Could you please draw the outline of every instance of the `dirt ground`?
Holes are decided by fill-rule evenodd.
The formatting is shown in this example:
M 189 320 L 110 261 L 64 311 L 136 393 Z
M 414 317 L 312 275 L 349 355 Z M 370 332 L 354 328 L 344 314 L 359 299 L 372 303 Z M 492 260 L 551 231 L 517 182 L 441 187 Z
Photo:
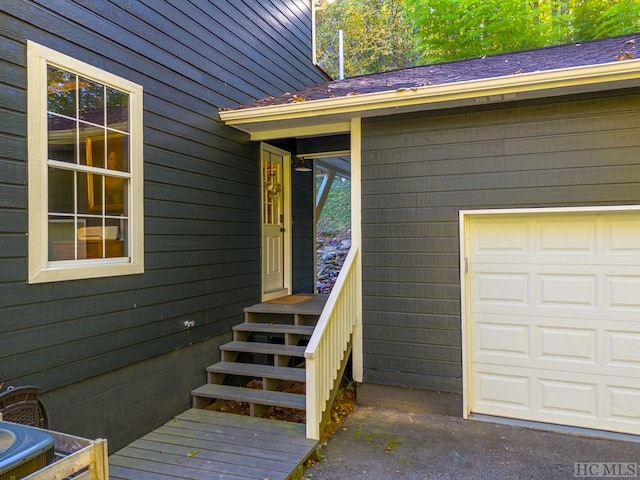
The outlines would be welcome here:
M 333 433 L 338 430 L 348 415 L 355 409 L 356 403 L 356 392 L 354 384 L 349 382 L 343 382 L 339 388 L 331 410 L 331 421 L 325 426 L 321 440 L 323 445 Z M 305 423 L 306 419 L 305 412 L 302 410 L 278 407 L 274 407 L 267 415 L 267 418 L 299 423 Z M 207 407 L 209 409 L 218 411 L 245 415 L 249 415 L 249 404 L 245 402 L 229 401 L 218 400 Z M 278 383 L 276 390 L 283 392 L 301 394 L 305 394 L 305 387 L 303 383 L 299 382 L 290 382 L 282 381 Z M 262 382 L 256 380 L 252 380 L 244 386 L 250 388 L 263 389 Z

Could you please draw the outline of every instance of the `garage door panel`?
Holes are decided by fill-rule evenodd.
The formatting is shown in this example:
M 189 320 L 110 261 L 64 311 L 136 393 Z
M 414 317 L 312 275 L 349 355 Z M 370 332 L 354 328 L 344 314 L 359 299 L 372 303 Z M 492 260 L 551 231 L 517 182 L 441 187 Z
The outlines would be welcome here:
M 632 331 L 614 331 L 608 330 L 605 334 L 605 357 L 606 365 L 612 367 L 617 367 L 625 369 L 640 369 L 640 333 Z M 633 374 L 630 370 L 629 374 Z
M 478 405 L 484 406 L 485 410 L 494 413 L 506 410 L 510 411 L 527 412 L 531 411 L 531 391 L 530 378 L 526 375 L 520 375 L 506 371 L 502 372 L 493 371 L 493 369 L 485 371 L 480 369 L 474 373 L 474 397 Z
M 468 255 L 467 295 L 469 324 L 467 328 L 469 408 L 471 412 L 582 427 L 640 434 L 640 212 L 613 212 L 605 212 L 522 214 L 499 218 L 495 216 L 472 217 L 466 225 L 469 233 L 465 249 Z
M 637 434 L 640 428 L 640 380 L 623 377 L 610 377 L 606 383 L 595 381 L 591 373 L 556 372 L 546 371 L 535 377 L 529 376 L 530 369 L 526 367 L 502 366 L 479 366 L 473 376 L 473 401 L 475 406 L 474 413 L 532 421 Z
M 537 358 L 543 361 L 548 360 L 553 361 L 585 363 L 589 365 L 596 365 L 597 361 L 597 331 L 594 329 L 587 329 L 544 326 L 537 328 L 539 342 L 537 351 Z
M 529 299 L 530 285 L 528 272 L 478 272 L 475 279 L 477 298 L 475 299 L 477 303 L 488 304 L 506 304 L 522 306 L 528 306 L 530 301 Z
M 561 379 L 541 378 L 538 381 L 539 393 L 539 406 L 538 411 L 542 414 L 547 414 L 574 417 L 587 418 L 595 420 L 598 415 L 597 409 L 598 405 L 598 386 L 593 383 L 571 382 Z
M 603 221 L 604 227 L 604 250 L 607 255 L 623 255 L 631 253 L 640 254 L 640 230 L 637 215 L 626 215 L 615 218 L 607 218 Z
M 640 277 L 628 275 L 622 276 L 607 275 L 605 280 L 607 287 L 605 290 L 606 298 L 605 296 L 606 307 L 611 310 L 618 310 L 633 311 L 640 314 Z
M 605 415 L 608 421 L 620 424 L 628 425 L 636 431 L 635 427 L 640 426 L 640 388 L 634 388 L 624 385 L 605 385 L 605 395 L 608 397 L 605 405 L 607 409 Z
M 530 358 L 530 327 L 526 325 L 499 323 L 489 323 L 479 322 L 475 325 L 474 340 L 477 346 L 476 358 L 480 361 L 483 357 L 488 361 L 494 356 L 500 359 L 507 357 Z
M 471 327 L 470 338 L 473 346 L 472 357 L 473 363 L 501 365 L 508 361 L 510 365 L 540 370 L 565 370 L 570 367 L 573 372 L 620 376 L 640 376 L 640 332 L 629 327 L 636 327 L 633 322 L 613 321 L 603 324 L 601 318 L 591 319 L 574 319 L 579 326 L 567 327 L 565 317 L 534 317 L 511 315 L 476 313 L 476 320 Z
M 597 255 L 597 224 L 595 219 L 588 220 L 584 219 L 573 219 L 569 218 L 543 221 L 531 221 L 534 233 L 534 253 L 549 255 L 564 255 L 568 254 Z M 567 221 L 571 223 L 571 229 L 574 235 L 567 235 Z
M 542 307 L 564 308 L 581 309 L 596 309 L 598 306 L 598 279 L 596 274 L 574 274 L 574 275 L 555 273 L 557 274 L 544 274 L 536 276 L 539 284 L 539 298 L 536 302 Z
M 528 222 L 517 219 L 507 219 L 509 220 L 495 222 L 489 221 L 485 222 L 481 225 L 474 226 L 471 232 L 470 250 L 476 255 L 480 254 L 520 255 L 528 253 L 530 249 L 529 240 L 530 235 Z

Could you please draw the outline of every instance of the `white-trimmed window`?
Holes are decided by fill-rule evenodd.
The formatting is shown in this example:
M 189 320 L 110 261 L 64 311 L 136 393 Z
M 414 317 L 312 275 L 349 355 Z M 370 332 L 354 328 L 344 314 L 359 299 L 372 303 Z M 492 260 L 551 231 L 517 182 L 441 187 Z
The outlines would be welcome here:
M 28 134 L 29 282 L 34 283 L 143 273 L 143 188 L 142 87 L 129 81 L 35 43 L 28 41 Z

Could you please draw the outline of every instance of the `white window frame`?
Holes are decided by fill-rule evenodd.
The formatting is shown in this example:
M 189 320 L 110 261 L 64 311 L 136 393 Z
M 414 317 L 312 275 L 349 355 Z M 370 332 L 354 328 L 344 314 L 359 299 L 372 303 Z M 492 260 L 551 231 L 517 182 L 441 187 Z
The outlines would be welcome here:
M 28 212 L 29 217 L 28 248 L 28 283 L 38 283 L 137 274 L 144 272 L 143 160 L 143 92 L 142 86 L 28 40 L 27 45 L 28 103 L 27 107 L 28 121 Z M 110 86 L 129 94 L 130 147 L 130 180 L 131 188 L 127 213 L 129 218 L 128 239 L 128 257 L 62 261 L 50 262 L 48 258 L 48 169 L 47 80 L 47 65 L 53 65 L 62 69 Z

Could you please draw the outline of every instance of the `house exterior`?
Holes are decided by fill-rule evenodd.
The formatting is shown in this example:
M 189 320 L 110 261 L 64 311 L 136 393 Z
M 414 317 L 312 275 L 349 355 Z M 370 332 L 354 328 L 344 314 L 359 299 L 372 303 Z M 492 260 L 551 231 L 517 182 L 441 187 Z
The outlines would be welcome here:
M 53 429 L 91 438 L 108 437 L 112 452 L 191 406 L 189 391 L 204 382 L 204 368 L 219 358 L 218 346 L 230 336 L 230 327 L 242 319 L 242 308 L 259 302 L 273 291 L 288 293 L 313 290 L 314 277 L 312 177 L 290 171 L 289 162 L 296 145 L 277 140 L 271 145 L 250 142 L 247 135 L 221 123 L 217 110 L 300 89 L 328 79 L 312 62 L 311 3 L 305 0 L 175 2 L 171 1 L 20 1 L 4 2 L 0 10 L 0 381 L 1 385 L 38 385 Z M 262 193 L 268 173 L 277 171 L 281 182 L 290 181 L 296 199 L 272 220 L 286 225 L 286 275 L 266 281 L 263 275 Z
M 313 144 L 323 158 L 329 156 L 339 137 L 350 142 L 352 193 L 353 247 L 362 249 L 362 318 L 354 333 L 353 362 L 355 379 L 362 384 L 359 393 L 374 390 L 378 400 L 397 404 L 410 398 L 425 407 L 469 417 L 479 416 L 633 435 L 640 434 L 640 113 L 640 64 L 635 36 L 624 37 L 414 68 L 320 84 L 302 91 L 221 112 L 222 121 L 249 134 L 253 141 L 297 140 L 299 144 Z

